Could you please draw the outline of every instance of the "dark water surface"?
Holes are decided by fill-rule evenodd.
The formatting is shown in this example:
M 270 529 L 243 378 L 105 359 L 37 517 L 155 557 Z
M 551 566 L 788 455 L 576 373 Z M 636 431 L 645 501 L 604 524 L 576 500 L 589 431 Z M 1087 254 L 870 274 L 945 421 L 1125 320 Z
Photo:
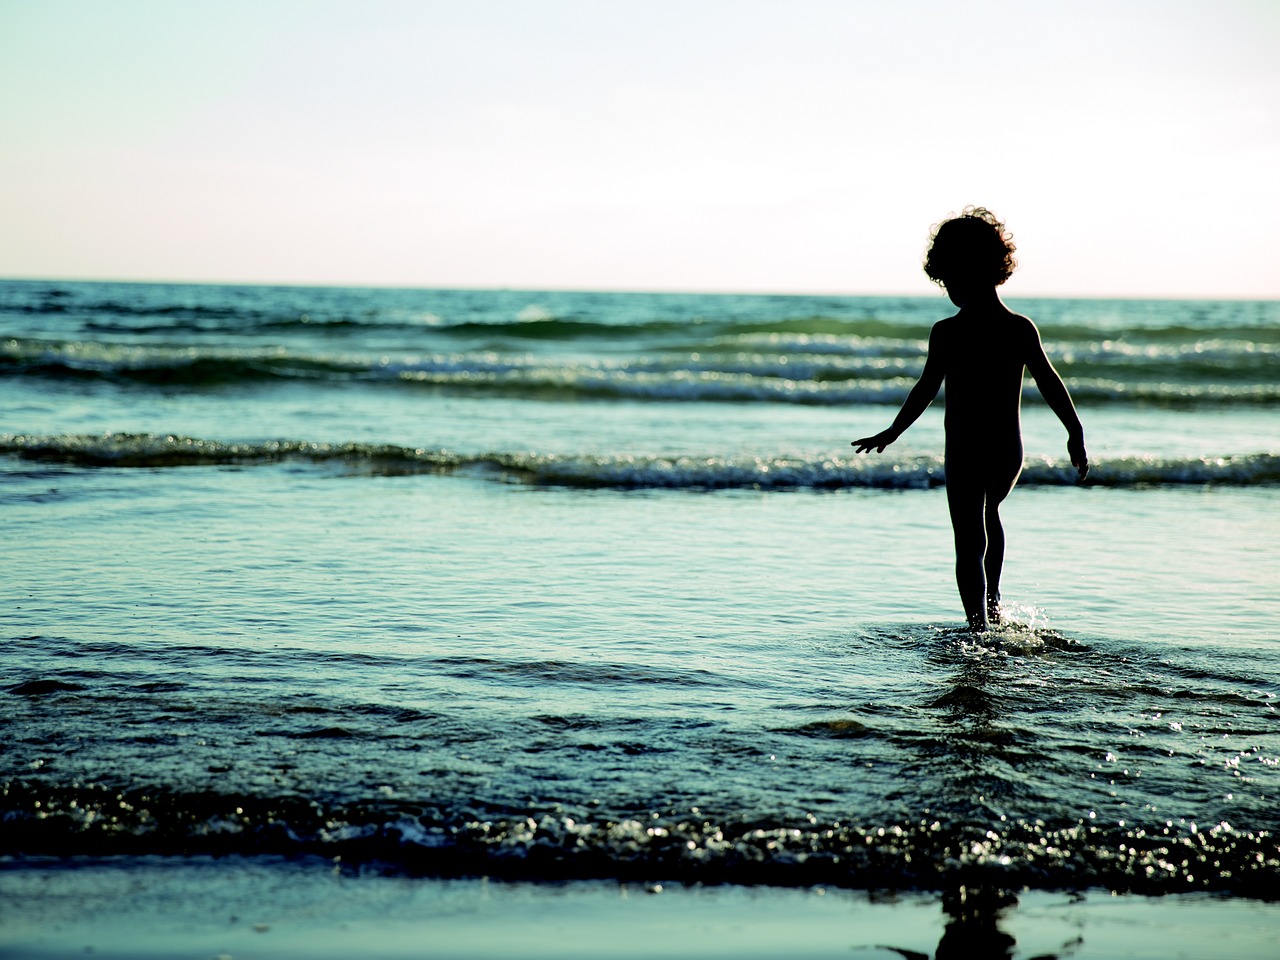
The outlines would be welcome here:
M 848 441 L 885 425 L 918 371 L 940 300 L 352 290 L 0 282 L 0 619 L 5 641 L 0 692 L 0 852 L 13 856 L 317 855 L 409 874 L 555 879 L 608 878 L 950 890 L 962 885 L 1274 896 L 1280 779 L 1277 516 L 1277 304 L 1114 301 L 1025 301 L 1081 408 L 1096 466 L 1092 485 L 1070 483 L 1060 429 L 1031 390 L 1026 401 L 1027 475 L 1007 505 L 1009 625 L 978 640 L 958 630 L 936 410 L 880 459 L 850 456 Z

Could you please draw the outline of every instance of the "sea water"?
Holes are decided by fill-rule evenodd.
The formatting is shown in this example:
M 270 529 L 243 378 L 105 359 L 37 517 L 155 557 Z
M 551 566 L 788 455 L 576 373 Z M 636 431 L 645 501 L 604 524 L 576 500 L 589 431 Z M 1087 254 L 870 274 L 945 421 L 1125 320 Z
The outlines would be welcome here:
M 1093 468 L 1081 485 L 1065 460 L 1065 432 L 1026 380 L 1024 478 L 1005 506 L 1007 624 L 984 636 L 962 631 L 940 457 L 942 400 L 883 455 L 856 456 L 848 443 L 886 427 L 921 369 L 930 324 L 950 312 L 946 299 L 347 289 L 4 281 L 0 286 L 0 567 L 0 852 L 13 856 L 319 855 L 411 874 L 569 879 L 598 877 L 945 890 L 967 885 L 1273 895 L 1280 810 L 1280 635 L 1280 435 L 1280 302 L 1009 300 L 1035 320 L 1080 409 Z

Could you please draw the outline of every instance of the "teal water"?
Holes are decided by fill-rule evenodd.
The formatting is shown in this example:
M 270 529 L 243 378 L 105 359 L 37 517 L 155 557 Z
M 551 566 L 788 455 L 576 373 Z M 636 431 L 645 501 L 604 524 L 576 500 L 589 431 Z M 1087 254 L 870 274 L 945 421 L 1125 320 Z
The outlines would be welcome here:
M 1078 487 L 1065 474 L 1062 432 L 1031 392 L 1026 400 L 1027 482 L 1006 504 L 1008 627 L 977 640 L 961 631 L 940 462 L 941 410 L 934 410 L 880 459 L 851 456 L 848 441 L 887 424 L 922 360 L 923 337 L 946 301 L 192 287 L 0 283 L 0 513 L 5 636 L 0 841 L 6 854 L 320 854 L 440 875 L 659 877 L 937 889 L 975 878 L 1013 886 L 1265 894 L 1276 867 L 1280 672 L 1271 653 L 1280 622 L 1275 411 L 1276 304 L 1025 301 L 1082 410 L 1097 480 Z

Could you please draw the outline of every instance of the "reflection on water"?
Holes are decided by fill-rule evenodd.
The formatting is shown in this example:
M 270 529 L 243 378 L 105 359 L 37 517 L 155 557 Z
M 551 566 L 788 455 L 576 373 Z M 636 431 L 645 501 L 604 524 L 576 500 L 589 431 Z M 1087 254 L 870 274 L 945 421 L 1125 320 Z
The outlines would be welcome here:
M 1011 957 L 1016 943 L 1015 938 L 1000 928 L 1001 924 L 1009 910 L 1017 905 L 1017 898 L 1007 891 L 974 889 L 961 886 L 944 894 L 942 899 L 943 909 L 949 919 L 936 952 L 936 959 L 959 958 L 966 960 L 980 960 Z
M 935 951 L 931 953 L 892 944 L 877 944 L 874 949 L 892 952 L 908 960 L 1007 960 L 1017 953 L 1017 940 L 1007 929 L 1017 917 L 1019 901 L 1015 892 L 999 887 L 963 885 L 951 888 L 941 895 L 940 902 L 944 918 L 943 932 Z M 1084 937 L 1078 932 L 1073 936 L 1068 936 L 1051 950 L 1034 954 L 1034 960 L 1064 960 L 1077 952 L 1084 944 Z M 1082 930 L 1081 926 L 1072 923 L 1072 930 Z
M 988 634 L 987 645 L 964 638 L 958 650 L 951 649 L 947 657 L 955 671 L 946 684 L 946 690 L 928 703 L 929 708 L 943 711 L 947 736 L 940 739 L 935 760 L 945 768 L 948 795 L 938 798 L 945 804 L 962 805 L 970 803 L 998 809 L 1011 783 L 1007 766 L 1017 752 L 1017 732 L 1004 720 L 1000 690 L 1005 680 L 998 673 L 1000 638 Z M 995 960 L 1012 957 L 1018 942 L 1004 927 L 1018 904 L 1017 896 L 1007 889 L 962 883 L 946 889 L 941 896 L 942 911 L 947 918 L 934 960 Z M 1038 960 L 1069 956 L 1084 942 L 1077 936 L 1052 954 L 1039 954 Z M 896 947 L 884 947 L 910 960 L 929 960 L 928 954 Z

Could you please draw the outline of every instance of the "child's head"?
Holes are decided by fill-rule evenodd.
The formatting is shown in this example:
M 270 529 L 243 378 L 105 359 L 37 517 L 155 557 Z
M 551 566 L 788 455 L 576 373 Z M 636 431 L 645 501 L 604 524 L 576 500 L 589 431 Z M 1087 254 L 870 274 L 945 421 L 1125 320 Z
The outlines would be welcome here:
M 1016 268 L 1017 263 L 1013 255 L 1016 249 L 1011 236 L 993 213 L 982 207 L 967 206 L 959 216 L 945 221 L 935 227 L 924 264 L 925 273 L 935 282 L 945 286 L 960 284 L 988 284 L 998 286 L 1004 283 Z

